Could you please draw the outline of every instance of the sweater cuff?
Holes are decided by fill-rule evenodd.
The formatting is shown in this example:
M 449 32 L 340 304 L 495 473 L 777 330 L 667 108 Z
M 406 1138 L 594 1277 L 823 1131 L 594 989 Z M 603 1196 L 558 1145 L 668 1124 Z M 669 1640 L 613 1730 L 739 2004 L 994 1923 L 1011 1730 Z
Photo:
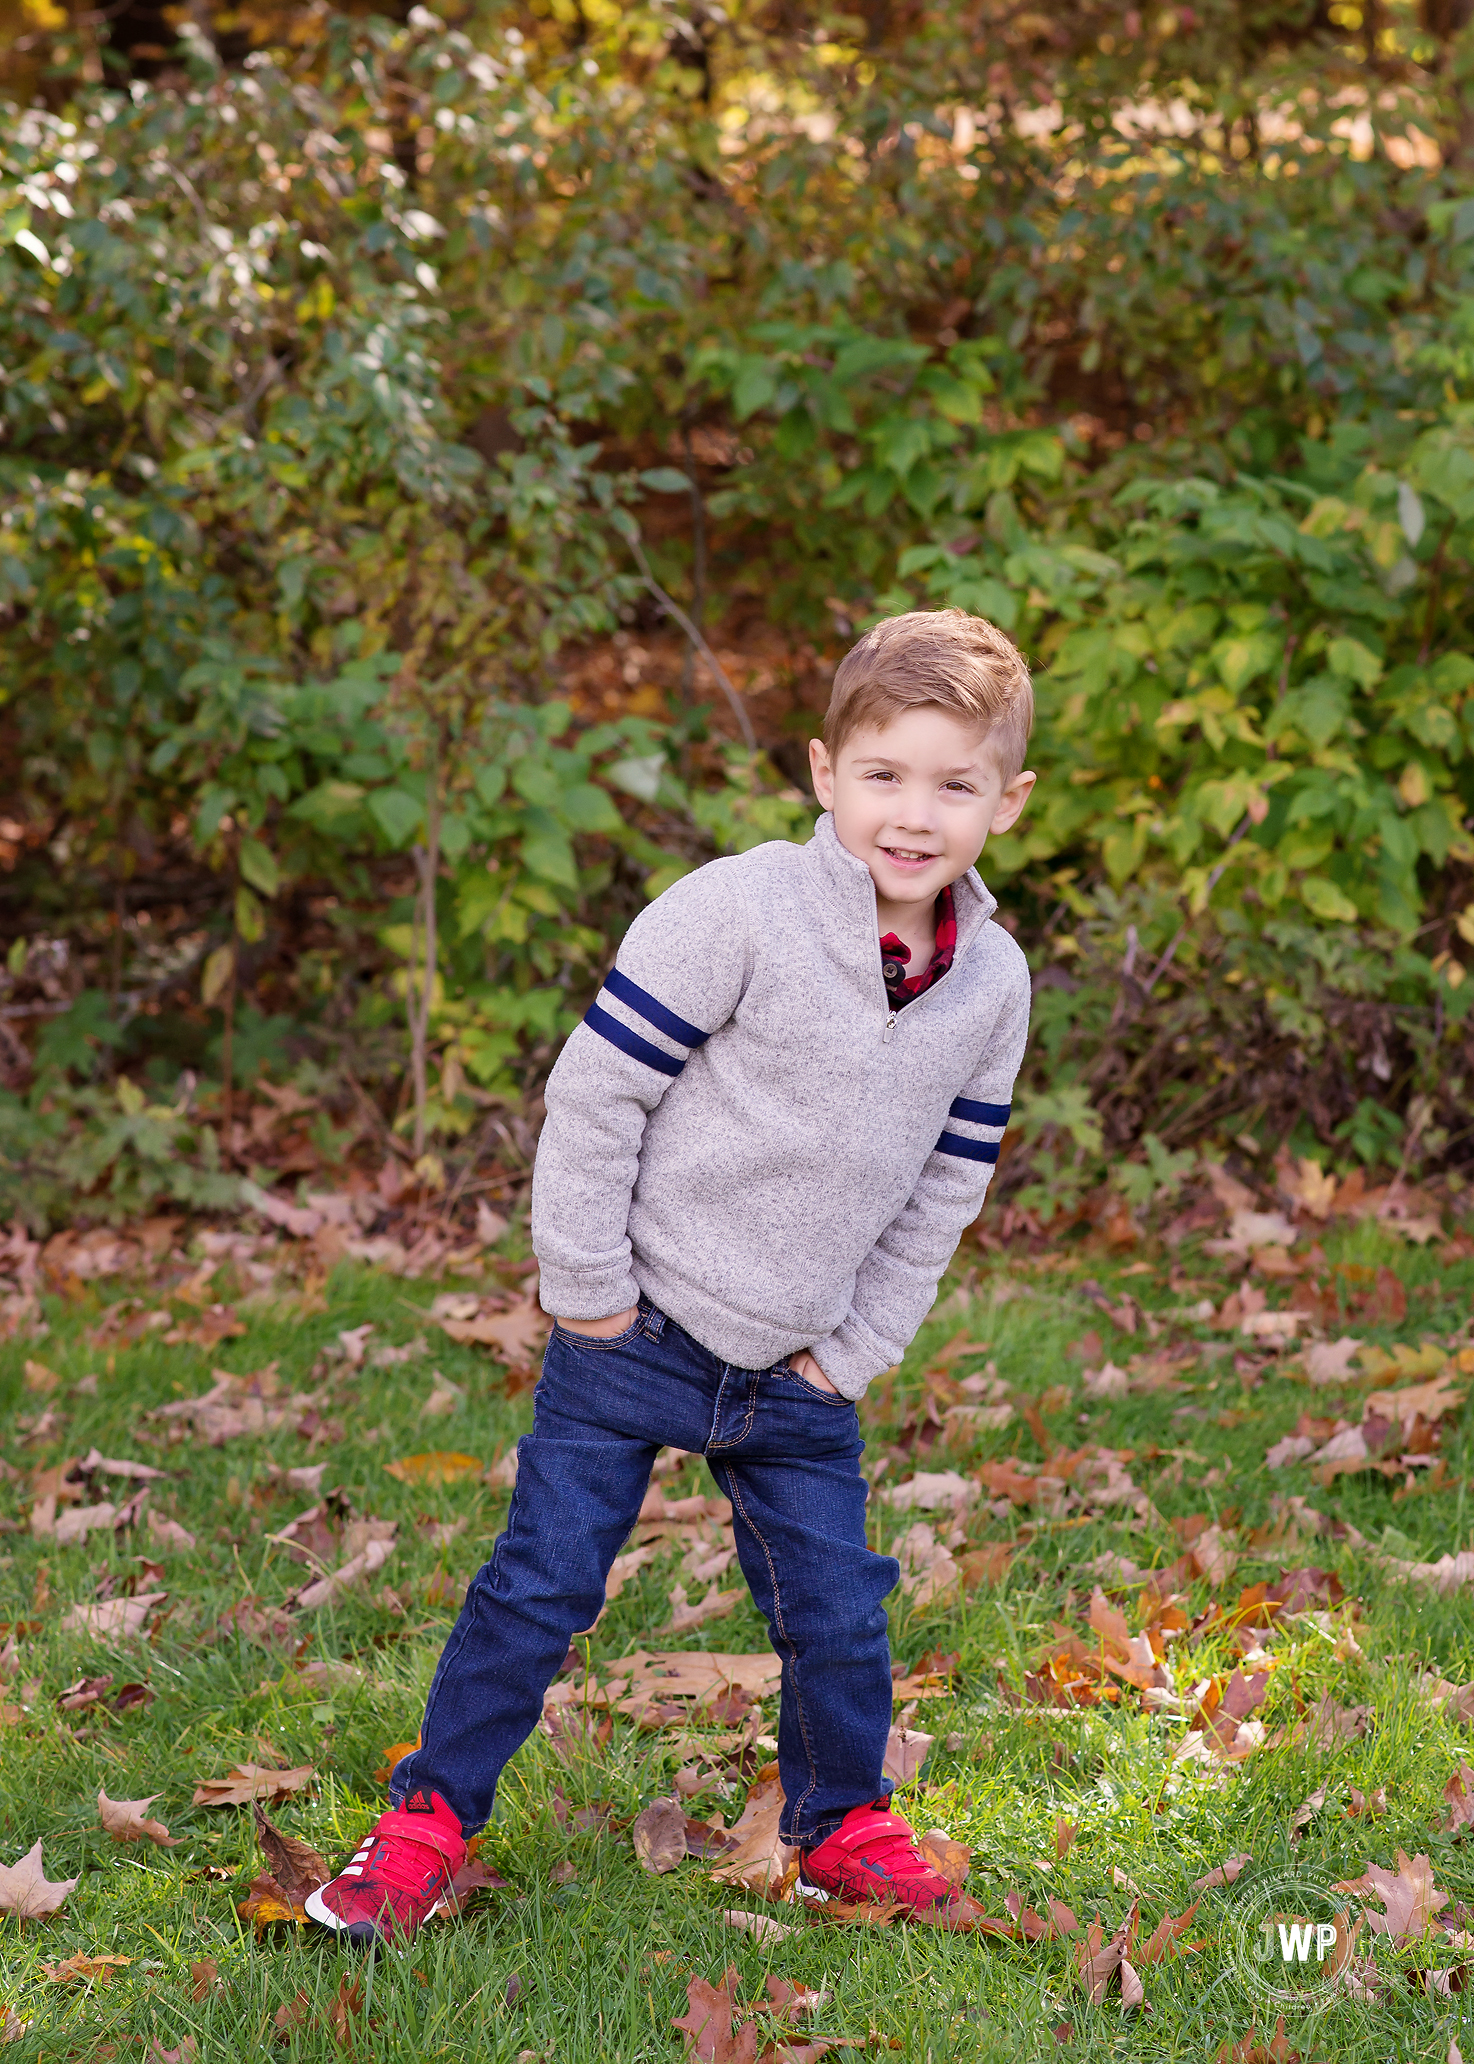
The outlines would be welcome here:
M 893 1357 L 878 1351 L 857 1334 L 847 1320 L 831 1334 L 813 1344 L 809 1351 L 839 1393 L 857 1404 L 873 1379 L 895 1365 Z
M 637 1306 L 640 1298 L 639 1286 L 628 1269 L 591 1272 L 543 1265 L 539 1269 L 539 1302 L 549 1317 L 581 1320 L 595 1320 L 609 1317 Z

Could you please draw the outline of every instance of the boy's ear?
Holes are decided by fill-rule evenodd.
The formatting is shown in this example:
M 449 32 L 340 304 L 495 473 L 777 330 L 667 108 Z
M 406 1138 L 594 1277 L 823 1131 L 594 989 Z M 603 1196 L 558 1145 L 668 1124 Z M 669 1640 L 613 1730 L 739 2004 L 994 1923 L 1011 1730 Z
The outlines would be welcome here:
M 835 780 L 827 749 L 822 739 L 811 739 L 808 748 L 812 783 L 815 795 L 822 808 L 827 811 L 833 808 Z
M 1023 771 L 1003 790 L 989 830 L 991 835 L 1004 833 L 1011 829 L 1022 814 L 1038 778 L 1035 772 Z

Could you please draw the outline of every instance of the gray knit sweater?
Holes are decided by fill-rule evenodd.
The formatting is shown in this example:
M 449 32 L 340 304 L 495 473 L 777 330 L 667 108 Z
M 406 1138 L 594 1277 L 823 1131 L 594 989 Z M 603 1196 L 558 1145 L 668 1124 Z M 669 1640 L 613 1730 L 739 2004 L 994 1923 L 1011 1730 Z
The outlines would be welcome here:
M 973 869 L 954 884 L 958 936 L 951 970 L 897 1014 L 883 986 L 874 885 L 865 864 L 842 847 L 827 813 L 807 846 L 774 843 L 710 863 L 676 883 L 636 918 L 587 1017 L 571 1035 L 550 1076 L 532 1191 L 532 1232 L 547 1312 L 587 1320 L 630 1308 L 642 1293 L 713 1353 L 737 1367 L 765 1368 L 805 1348 L 850 1399 L 901 1357 L 932 1304 L 941 1274 L 984 1197 L 1026 1041 L 1031 983 L 1023 952 L 991 917 L 997 905 Z

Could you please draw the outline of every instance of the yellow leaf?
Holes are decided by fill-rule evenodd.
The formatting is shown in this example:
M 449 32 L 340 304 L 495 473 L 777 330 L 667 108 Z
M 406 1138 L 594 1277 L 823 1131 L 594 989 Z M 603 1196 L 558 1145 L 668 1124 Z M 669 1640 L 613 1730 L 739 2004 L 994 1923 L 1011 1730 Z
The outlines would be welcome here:
M 390 1745 L 383 1753 L 384 1757 L 384 1766 L 375 1772 L 375 1778 L 378 1783 L 387 1781 L 398 1762 L 421 1746 L 421 1738 L 418 1734 L 413 1742 L 402 1742 Z
M 482 1462 L 477 1458 L 462 1453 L 434 1451 L 405 1457 L 386 1465 L 386 1472 L 403 1483 L 437 1487 L 482 1473 Z

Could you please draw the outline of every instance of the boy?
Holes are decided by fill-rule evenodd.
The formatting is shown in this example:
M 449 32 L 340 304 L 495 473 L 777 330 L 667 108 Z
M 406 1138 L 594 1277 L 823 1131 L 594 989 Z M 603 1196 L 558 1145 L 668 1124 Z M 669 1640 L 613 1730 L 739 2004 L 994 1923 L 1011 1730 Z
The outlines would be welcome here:
M 992 625 L 951 610 L 911 613 L 877 624 L 841 662 L 811 768 L 823 815 L 808 846 L 775 843 L 711 863 L 677 883 L 634 920 L 599 995 L 550 1074 L 531 1205 L 542 1305 L 555 1318 L 505 1531 L 471 1586 L 432 1683 L 420 1747 L 394 1769 L 391 1804 L 342 1873 L 307 1901 L 312 1918 L 358 1942 L 407 1942 L 446 1893 L 470 1834 L 488 1819 L 500 1770 L 532 1730 L 573 1635 L 597 1618 L 609 1566 L 632 1530 L 660 1447 L 702 1451 L 732 1509 L 738 1558 L 783 1664 L 778 1746 L 785 1841 L 799 1849 L 807 1889 L 941 1916 L 959 1896 L 924 1860 L 881 1772 L 893 1707 L 885 1599 L 900 1566 L 867 1548 L 856 1403 L 873 1377 L 900 1361 L 987 1186 L 1027 1036 L 1029 970 L 973 868 L 989 833 L 1015 824 L 1036 778 L 1021 770 L 1033 710 L 1024 660 Z

